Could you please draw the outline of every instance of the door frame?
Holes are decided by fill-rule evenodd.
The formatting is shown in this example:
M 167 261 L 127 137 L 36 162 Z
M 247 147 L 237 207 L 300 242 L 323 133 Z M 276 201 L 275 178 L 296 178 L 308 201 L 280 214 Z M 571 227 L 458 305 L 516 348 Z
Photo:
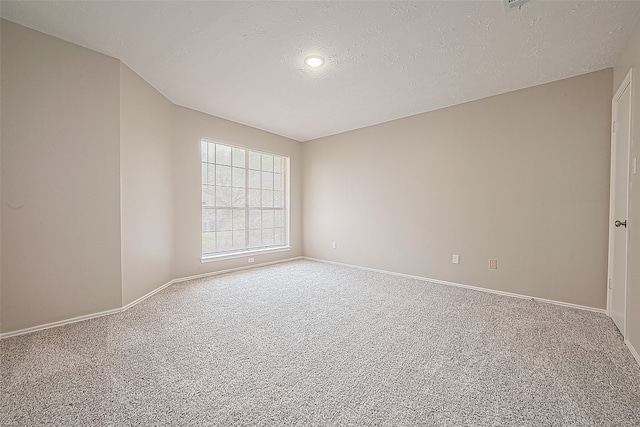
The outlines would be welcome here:
M 609 317 L 611 316 L 611 283 L 613 268 L 613 240 L 615 228 L 614 224 L 615 220 L 614 205 L 615 178 L 617 165 L 615 160 L 616 150 L 614 126 L 617 118 L 617 102 L 621 97 L 625 90 L 629 89 L 629 141 L 626 154 L 628 175 L 627 176 L 626 197 L 627 201 L 625 218 L 628 222 L 629 205 L 630 177 L 629 173 L 631 150 L 632 124 L 632 106 L 633 102 L 632 95 L 632 73 L 633 69 L 630 69 L 618 88 L 612 100 L 611 148 L 610 194 L 610 199 L 608 253 L 608 274 L 606 287 L 607 291 L 607 299 L 606 312 Z M 627 312 L 626 308 L 628 281 L 628 270 L 629 226 L 625 227 L 625 252 L 626 258 L 624 278 L 624 330 L 619 332 L 626 338 L 626 322 Z

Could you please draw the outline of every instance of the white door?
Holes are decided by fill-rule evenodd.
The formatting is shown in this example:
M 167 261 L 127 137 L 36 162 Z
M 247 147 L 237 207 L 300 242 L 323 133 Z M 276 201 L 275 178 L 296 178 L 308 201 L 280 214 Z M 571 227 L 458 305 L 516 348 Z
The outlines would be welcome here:
M 629 72 L 613 99 L 612 112 L 612 140 L 611 173 L 609 255 L 608 313 L 624 337 L 625 335 L 627 272 L 627 243 L 628 239 L 627 224 L 629 177 L 630 124 L 631 102 L 631 72 Z

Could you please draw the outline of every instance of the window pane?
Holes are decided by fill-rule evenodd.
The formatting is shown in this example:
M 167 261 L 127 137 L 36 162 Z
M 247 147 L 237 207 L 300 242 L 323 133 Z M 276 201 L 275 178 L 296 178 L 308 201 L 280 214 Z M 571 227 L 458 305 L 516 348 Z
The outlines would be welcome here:
M 202 202 L 203 206 L 214 207 L 215 205 L 215 186 L 211 186 L 205 185 L 203 186 L 202 195 Z
M 231 167 L 227 166 L 222 166 L 218 165 L 216 168 L 216 185 L 221 186 L 231 186 Z
M 285 243 L 284 234 L 284 229 L 282 228 L 276 228 L 275 230 L 274 243 L 277 244 L 283 244 Z
M 245 150 L 243 149 L 237 148 L 233 148 L 232 151 L 232 165 L 236 167 L 239 167 L 244 169 L 245 165 Z
M 249 170 L 248 173 L 248 188 L 259 189 L 260 189 L 261 185 L 261 172 L 252 170 Z
M 262 190 L 262 207 L 273 207 L 274 192 L 270 190 Z
M 245 247 L 246 241 L 246 231 L 234 231 L 233 234 L 233 249 L 242 249 Z
M 282 178 L 282 174 L 277 173 L 275 174 L 274 175 L 274 189 L 277 190 L 282 190 L 283 188 Z
M 277 157 L 274 157 L 274 169 L 273 167 L 274 172 L 281 173 L 282 173 L 282 159 L 283 158 L 275 156 Z
M 216 163 L 220 165 L 226 165 L 231 166 L 231 153 L 232 149 L 228 146 L 220 144 L 216 144 Z
M 234 209 L 233 212 L 233 230 L 236 231 L 240 230 L 244 230 L 245 228 L 246 211 L 244 210 Z
M 210 163 L 215 163 L 215 156 L 216 148 L 215 146 L 216 144 L 212 142 L 208 142 L 208 154 L 207 161 Z
M 215 231 L 215 209 L 203 209 L 202 212 L 202 230 L 203 232 L 208 231 Z
M 240 187 L 244 188 L 245 186 L 245 169 L 241 168 L 234 167 L 233 169 L 232 167 L 232 186 L 235 187 Z
M 275 208 L 281 208 L 283 207 L 282 192 L 280 191 L 275 191 L 273 192 L 274 196 L 273 203 Z
M 223 231 L 228 231 L 232 230 L 232 213 L 231 209 L 216 209 L 216 231 L 220 232 Z
M 262 212 L 262 227 L 265 228 L 273 228 L 274 226 L 274 211 L 266 210 Z
M 203 232 L 202 235 L 202 251 L 204 254 L 211 253 L 215 251 L 216 242 L 215 237 L 215 233 L 213 232 Z
M 216 188 L 216 207 L 231 207 L 232 205 L 231 187 L 222 187 L 220 186 Z
M 208 168 L 207 173 L 208 178 L 207 180 L 209 185 L 215 185 L 215 165 L 211 164 L 208 164 Z
M 249 228 L 252 229 L 260 229 L 262 225 L 262 211 L 260 210 L 250 210 L 249 213 Z
M 262 165 L 261 169 L 264 171 L 273 171 L 273 156 L 271 155 L 266 154 L 262 154 Z
M 201 142 L 201 160 L 202 162 L 206 162 L 207 160 L 207 145 L 208 145 L 207 141 L 203 140 Z
M 202 163 L 202 174 L 201 183 L 203 184 L 207 184 L 208 182 L 208 167 L 206 163 Z
M 261 205 L 261 190 L 248 189 L 248 203 L 249 207 L 260 207 Z
M 249 169 L 260 170 L 261 168 L 261 157 L 260 153 L 252 152 L 254 151 L 249 151 Z
M 233 248 L 232 233 L 228 231 L 226 232 L 220 232 L 216 233 L 216 249 L 219 251 L 224 251 L 229 250 Z
M 262 241 L 261 240 L 262 233 L 261 229 L 257 229 L 255 230 L 249 230 L 249 248 L 253 248 L 261 246 Z
M 235 207 L 245 207 L 246 203 L 245 191 L 247 191 L 243 188 L 232 188 L 232 206 Z
M 275 211 L 274 212 L 274 223 L 275 227 L 284 227 L 284 216 L 283 211 L 277 210 Z
M 273 245 L 274 243 L 274 229 L 272 228 L 264 228 L 262 231 L 262 243 L 264 246 L 269 245 Z
M 262 172 L 262 188 L 272 190 L 273 188 L 273 173 L 269 172 Z

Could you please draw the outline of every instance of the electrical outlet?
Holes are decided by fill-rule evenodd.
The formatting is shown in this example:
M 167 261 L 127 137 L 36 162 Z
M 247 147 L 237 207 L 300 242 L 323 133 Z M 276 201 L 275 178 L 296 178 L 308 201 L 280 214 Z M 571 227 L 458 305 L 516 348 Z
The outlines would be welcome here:
M 336 242 L 332 242 L 332 248 L 335 249 L 337 248 L 337 244 Z
M 497 269 L 497 259 L 489 259 L 489 269 Z
M 452 254 L 452 263 L 455 264 L 459 264 L 460 262 L 460 256 L 458 254 L 454 254 L 453 256 Z
M 248 258 L 248 263 L 252 263 L 256 260 L 252 257 L 250 258 Z

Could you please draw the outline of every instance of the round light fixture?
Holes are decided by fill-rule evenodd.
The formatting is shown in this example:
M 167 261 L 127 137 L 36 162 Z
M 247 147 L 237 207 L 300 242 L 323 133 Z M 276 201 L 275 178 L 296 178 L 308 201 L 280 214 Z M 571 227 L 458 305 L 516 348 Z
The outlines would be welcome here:
M 320 66 L 324 63 L 324 59 L 322 57 L 318 56 L 310 56 L 304 59 L 305 64 L 311 67 L 316 68 Z

